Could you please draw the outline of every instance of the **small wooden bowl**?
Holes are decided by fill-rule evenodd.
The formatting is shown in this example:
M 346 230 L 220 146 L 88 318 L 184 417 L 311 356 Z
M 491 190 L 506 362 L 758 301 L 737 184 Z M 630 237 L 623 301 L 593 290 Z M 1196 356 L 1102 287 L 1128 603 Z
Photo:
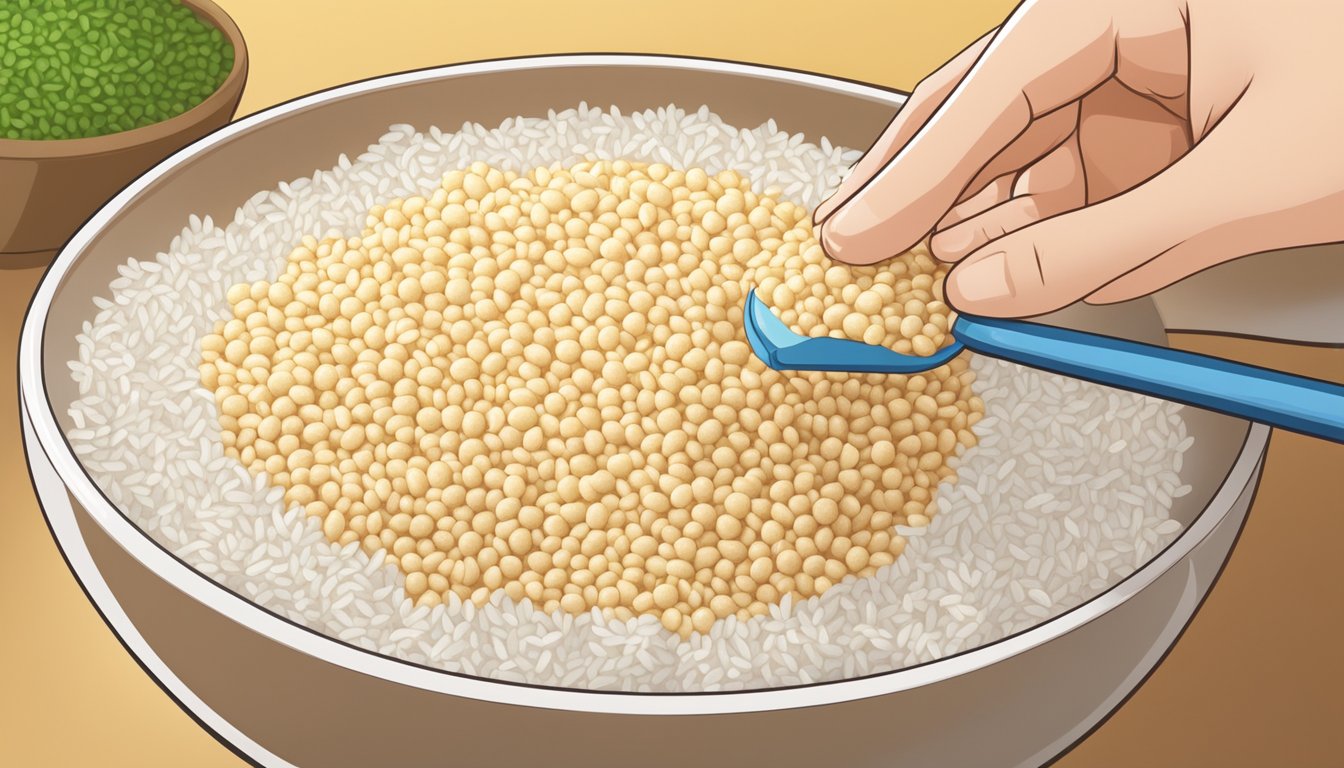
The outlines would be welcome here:
M 221 85 L 206 99 L 184 113 L 150 125 L 103 136 L 63 140 L 23 140 L 0 138 L 0 225 L 0 268 L 47 264 L 63 244 L 99 207 L 129 182 L 173 152 L 230 121 L 236 111 L 246 79 L 248 60 L 243 35 L 228 14 L 209 0 L 181 0 L 201 18 L 219 29 L 233 46 L 234 65 Z

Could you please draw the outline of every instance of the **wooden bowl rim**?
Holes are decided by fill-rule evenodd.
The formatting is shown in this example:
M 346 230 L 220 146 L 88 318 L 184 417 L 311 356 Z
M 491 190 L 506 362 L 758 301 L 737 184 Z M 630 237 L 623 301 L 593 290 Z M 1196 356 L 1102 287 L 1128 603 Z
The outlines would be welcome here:
M 222 32 L 233 47 L 234 59 L 230 72 L 217 88 L 205 99 L 187 111 L 155 123 L 106 135 L 72 139 L 22 139 L 0 138 L 0 158 L 26 159 L 69 158 L 107 154 L 153 143 L 183 133 L 223 109 L 228 109 L 241 91 L 247 72 L 247 49 L 242 33 L 231 17 L 211 0 L 178 0 Z

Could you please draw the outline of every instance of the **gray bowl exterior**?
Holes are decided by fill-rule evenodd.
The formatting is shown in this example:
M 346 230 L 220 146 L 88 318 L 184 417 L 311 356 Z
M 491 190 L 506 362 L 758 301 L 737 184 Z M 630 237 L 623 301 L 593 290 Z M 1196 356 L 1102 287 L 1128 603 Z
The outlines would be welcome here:
M 355 156 L 395 121 L 450 130 L 466 120 L 492 124 L 508 117 L 587 103 L 633 110 L 675 102 L 691 109 L 705 103 L 731 123 L 754 126 L 774 117 L 781 128 L 849 146 L 866 146 L 904 100 L 900 93 L 775 69 L 661 57 L 578 56 L 495 62 L 410 73 L 326 91 L 245 119 L 184 150 L 126 189 L 74 237 L 41 285 L 25 326 L 20 363 L 24 432 L 33 482 L 56 540 L 91 600 L 139 663 L 199 722 L 242 756 L 263 765 L 628 766 L 795 766 L 1030 766 L 1047 762 L 1091 731 L 1141 683 L 1175 642 L 1217 577 L 1237 538 L 1254 493 L 1270 430 L 1224 416 L 1191 410 L 1187 417 L 1196 441 L 1182 474 L 1194 489 L 1173 511 L 1188 527 L 1174 544 L 1106 594 L 1020 635 L 931 664 L 871 678 L 776 691 L 729 694 L 649 695 L 560 691 L 476 680 L 429 670 L 343 645 L 270 614 L 204 578 L 142 534 L 96 490 L 63 439 L 68 404 L 77 394 L 64 363 L 75 354 L 74 336 L 121 263 L 160 251 L 192 213 L 226 219 L 253 192 L 331 165 L 340 152 Z M 1069 308 L 1050 322 L 1162 342 L 1165 329 L 1151 299 L 1116 306 Z

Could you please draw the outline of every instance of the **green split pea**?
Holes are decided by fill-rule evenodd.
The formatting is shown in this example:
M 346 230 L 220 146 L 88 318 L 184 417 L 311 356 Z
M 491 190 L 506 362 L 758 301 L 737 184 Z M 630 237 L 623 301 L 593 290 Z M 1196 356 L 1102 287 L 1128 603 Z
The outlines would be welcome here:
M 233 65 L 234 49 L 221 32 L 176 0 L 5 0 L 0 3 L 0 138 L 35 140 L 83 138 L 111 134 L 155 123 L 183 113 L 203 101 L 220 86 Z

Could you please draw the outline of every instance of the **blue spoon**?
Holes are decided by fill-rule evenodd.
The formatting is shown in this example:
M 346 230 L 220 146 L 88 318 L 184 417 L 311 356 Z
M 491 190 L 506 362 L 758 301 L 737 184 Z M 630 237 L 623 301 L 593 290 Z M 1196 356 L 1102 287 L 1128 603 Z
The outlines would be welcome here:
M 808 338 L 792 332 L 752 291 L 748 295 L 744 315 L 745 330 L 754 353 L 772 368 L 781 371 L 828 371 L 895 374 L 913 374 L 936 368 L 967 350 L 1067 376 L 1200 407 L 1337 442 L 1344 442 L 1344 386 L 1208 356 L 1116 338 L 1028 322 L 959 315 L 952 326 L 953 343 L 928 357 L 908 355 L 857 341 L 824 337 Z

